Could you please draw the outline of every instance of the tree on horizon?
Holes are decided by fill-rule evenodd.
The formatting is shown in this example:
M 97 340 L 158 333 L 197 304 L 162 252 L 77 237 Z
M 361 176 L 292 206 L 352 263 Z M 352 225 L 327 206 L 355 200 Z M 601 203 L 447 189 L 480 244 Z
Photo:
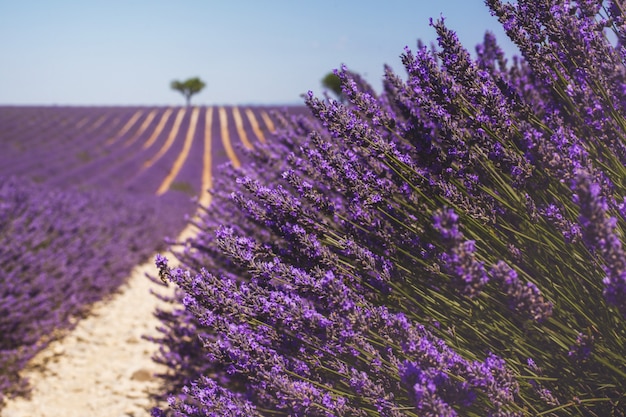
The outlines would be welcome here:
M 171 88 L 182 93 L 186 100 L 186 105 L 190 107 L 191 96 L 200 92 L 206 85 L 201 79 L 197 77 L 193 77 L 181 82 L 182 81 L 175 80 L 171 82 Z

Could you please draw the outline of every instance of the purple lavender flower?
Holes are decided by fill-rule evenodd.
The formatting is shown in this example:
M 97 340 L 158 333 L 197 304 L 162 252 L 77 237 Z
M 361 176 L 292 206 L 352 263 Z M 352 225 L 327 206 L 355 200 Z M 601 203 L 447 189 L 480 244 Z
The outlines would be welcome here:
M 570 347 L 568 354 L 569 357 L 576 361 L 586 361 L 592 353 L 594 340 L 595 339 L 593 335 L 585 333 L 579 333 L 577 337 L 575 345 Z
M 433 227 L 441 236 L 444 241 L 449 241 L 453 243 L 459 243 L 463 237 L 462 233 L 459 231 L 458 220 L 458 215 L 451 209 L 447 209 L 434 214 L 433 217 Z
M 446 271 L 452 274 L 455 280 L 455 284 L 460 290 L 462 294 L 471 298 L 476 296 L 480 291 L 488 282 L 488 277 L 482 262 L 476 260 L 475 251 L 475 241 L 471 240 L 467 240 L 463 241 L 463 234 L 459 231 L 458 224 L 458 217 L 451 208 L 437 212 L 433 216 L 433 228 L 440 233 L 445 250 L 441 255 L 441 260 Z
M 581 229 L 580 225 L 573 221 L 568 220 L 563 214 L 561 209 L 554 204 L 549 204 L 548 206 L 539 210 L 539 214 L 554 225 L 560 231 L 567 242 L 575 243 L 581 238 Z
M 592 177 L 587 172 L 580 172 L 572 186 L 575 193 L 574 200 L 580 208 L 579 220 L 582 230 L 584 243 L 592 250 L 596 251 L 602 258 L 604 263 L 603 267 L 607 277 L 603 278 L 604 290 L 603 295 L 609 303 L 616 306 L 622 315 L 626 317 L 626 255 L 623 250 L 621 240 L 616 232 L 617 222 L 616 218 L 607 216 L 608 206 L 606 199 L 601 193 L 601 188 L 599 184 L 593 181 Z
M 509 305 L 512 310 L 520 313 L 535 321 L 540 322 L 545 320 L 552 315 L 553 304 L 545 299 L 535 284 L 528 282 L 525 284 L 520 280 L 516 271 L 511 268 L 503 261 L 500 261 L 490 269 L 490 274 L 506 294 L 509 301 Z
M 217 417 L 254 417 L 262 415 L 251 402 L 246 400 L 244 396 L 230 391 L 222 387 L 215 381 L 206 377 L 202 377 L 183 390 L 184 394 L 194 398 L 197 404 L 193 406 L 173 397 L 169 398 L 169 404 L 170 408 L 181 415 L 198 417 L 202 416 Z M 155 408 L 151 412 L 151 417 L 165 417 L 167 414 L 162 410 Z

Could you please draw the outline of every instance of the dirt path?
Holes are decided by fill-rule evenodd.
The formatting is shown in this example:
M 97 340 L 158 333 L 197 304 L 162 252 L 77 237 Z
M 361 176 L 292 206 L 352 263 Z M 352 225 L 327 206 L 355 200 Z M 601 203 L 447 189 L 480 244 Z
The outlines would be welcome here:
M 20 398 L 9 401 L 6 407 L 0 411 L 1 417 L 126 417 L 149 416 L 149 410 L 153 405 L 148 393 L 158 388 L 159 382 L 153 375 L 163 369 L 150 358 L 156 350 L 156 345 L 143 339 L 142 335 L 157 334 L 155 328 L 160 324 L 152 314 L 162 302 L 149 291 L 153 290 L 160 294 L 173 290 L 172 286 L 165 288 L 154 283 L 145 276 L 146 272 L 154 276 L 157 272 L 153 260 L 134 269 L 127 285 L 110 302 L 97 304 L 89 317 L 80 321 L 75 329 L 63 339 L 55 342 L 35 357 L 23 373 L 31 381 L 32 393 L 30 400 Z M 181 239 L 194 232 L 188 227 L 181 235 Z

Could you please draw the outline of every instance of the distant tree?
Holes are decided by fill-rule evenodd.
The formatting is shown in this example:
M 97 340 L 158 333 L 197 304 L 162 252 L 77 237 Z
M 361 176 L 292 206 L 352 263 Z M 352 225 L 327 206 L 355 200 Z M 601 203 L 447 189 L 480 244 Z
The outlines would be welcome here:
M 330 71 L 322 80 L 322 85 L 336 95 L 336 96 L 342 103 L 344 100 L 344 96 L 343 92 L 341 88 L 341 81 L 339 77 L 334 73 Z
M 197 77 L 194 77 L 182 82 L 177 80 L 171 81 L 171 88 L 178 91 L 182 93 L 186 99 L 187 106 L 190 106 L 190 102 L 191 96 L 201 91 L 206 85 L 204 82 Z

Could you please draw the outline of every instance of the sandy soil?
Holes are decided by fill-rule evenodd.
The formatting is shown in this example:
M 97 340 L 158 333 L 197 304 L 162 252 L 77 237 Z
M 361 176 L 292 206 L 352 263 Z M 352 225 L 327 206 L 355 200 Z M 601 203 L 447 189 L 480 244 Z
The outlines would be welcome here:
M 30 399 L 18 398 L 10 401 L 0 412 L 1 417 L 126 417 L 149 416 L 149 410 L 155 405 L 149 394 L 158 390 L 159 380 L 153 375 L 164 370 L 150 359 L 158 347 L 141 337 L 148 334 L 155 335 L 159 322 L 153 315 L 156 307 L 163 304 L 151 291 L 163 294 L 173 291 L 173 287 L 166 288 L 152 282 L 145 274 L 156 275 L 157 271 L 154 262 L 150 261 L 135 268 L 127 284 L 109 302 L 96 304 L 90 316 L 80 321 L 75 329 L 64 338 L 53 343 L 33 359 L 23 373 L 31 381 L 32 393 Z M 193 232 L 189 228 L 180 236 L 180 240 Z M 172 261 L 172 256 L 165 255 Z

